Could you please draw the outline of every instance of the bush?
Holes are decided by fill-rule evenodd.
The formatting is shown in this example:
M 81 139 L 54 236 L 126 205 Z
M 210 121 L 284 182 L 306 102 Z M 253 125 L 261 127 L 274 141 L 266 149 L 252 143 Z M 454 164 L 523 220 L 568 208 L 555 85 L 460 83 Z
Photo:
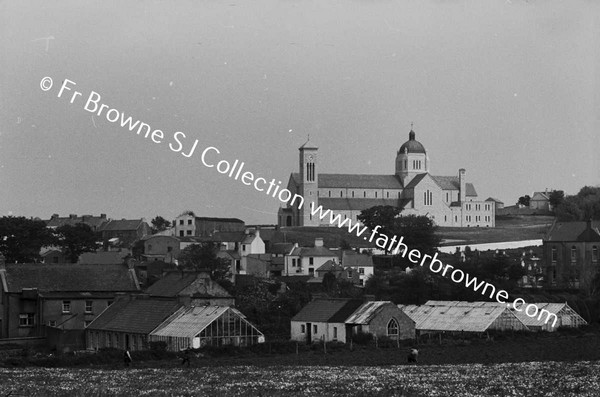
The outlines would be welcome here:
M 353 343 L 361 345 L 366 345 L 371 341 L 373 340 L 373 335 L 369 333 L 358 332 L 358 333 L 352 335 L 352 339 Z

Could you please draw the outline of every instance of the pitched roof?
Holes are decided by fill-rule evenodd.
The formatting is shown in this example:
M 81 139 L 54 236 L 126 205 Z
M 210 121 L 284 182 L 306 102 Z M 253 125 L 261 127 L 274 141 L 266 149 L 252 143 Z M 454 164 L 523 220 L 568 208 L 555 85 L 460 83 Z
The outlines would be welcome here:
M 342 323 L 362 304 L 361 300 L 333 298 L 326 299 L 322 298 L 317 298 L 307 304 L 297 315 L 293 317 L 291 321 L 310 322 L 335 322 Z
M 418 174 L 412 178 L 408 184 L 406 186 L 407 189 L 411 189 L 418 185 L 418 183 L 422 181 L 428 174 L 426 173 L 421 173 L 423 174 Z
M 99 228 L 99 231 L 134 231 L 141 227 L 144 222 L 143 219 L 139 219 L 131 220 L 121 219 L 123 220 L 111 220 L 104 224 Z
M 438 185 L 439 185 L 442 190 L 460 190 L 459 176 L 435 176 L 431 176 Z M 465 183 L 466 195 L 467 197 L 474 196 L 478 196 L 472 183 Z
M 488 202 L 486 201 L 492 201 L 498 203 L 503 204 L 505 203 L 500 200 L 492 197 L 490 197 L 484 201 Z
M 530 200 L 541 201 L 547 201 L 549 200 L 549 196 L 548 193 L 544 192 L 534 192 Z
M 409 200 L 394 198 L 395 199 L 373 198 L 337 198 L 319 197 L 319 204 L 325 209 L 330 209 L 336 211 L 348 210 L 361 211 L 376 206 L 383 206 L 404 207 Z M 329 221 L 329 218 L 325 218 L 324 221 Z
M 87 328 L 94 330 L 114 331 L 147 334 L 152 331 L 170 316 L 183 306 L 176 302 L 169 300 L 162 300 L 146 298 L 134 298 L 130 300 L 127 298 L 117 300 L 97 317 Z
M 130 254 L 126 251 L 100 251 L 98 252 L 90 252 L 84 253 L 80 255 L 78 263 L 81 264 L 120 264 L 124 262 L 124 258 Z
M 245 224 L 245 222 L 244 221 L 237 218 L 228 218 L 208 217 L 195 217 L 196 222 L 197 221 L 204 221 L 221 222 L 236 223 L 240 223 Z
M 83 223 L 88 225 L 93 228 L 96 228 L 104 223 L 108 221 L 105 214 L 98 217 L 90 215 L 84 215 L 80 216 L 72 215 L 68 217 L 59 217 L 53 215 L 51 219 L 45 221 L 47 226 L 47 227 L 54 228 L 59 227 L 65 225 L 74 225 L 79 223 Z
M 226 313 L 231 317 L 238 318 L 250 327 L 254 328 L 256 334 L 263 335 L 258 329 L 246 320 L 244 315 L 235 308 L 224 306 L 212 306 L 199 306 L 180 309 L 172 316 L 151 332 L 151 335 L 158 336 L 183 337 L 188 338 L 194 337 L 220 317 Z
M 343 250 L 342 255 L 341 262 L 343 266 L 348 267 L 372 267 L 374 266 L 372 258 L 370 255 L 360 254 L 354 251 L 350 250 Z
M 318 268 L 315 270 L 318 272 L 324 272 L 342 270 L 344 269 L 341 265 L 336 263 L 332 260 L 328 260 L 322 265 Z
M 567 241 L 571 242 L 580 241 L 600 241 L 600 221 L 593 221 L 589 222 L 583 221 L 577 221 L 573 222 L 555 222 L 550 228 L 543 241 Z
M 211 280 L 207 273 L 188 272 L 172 271 L 166 274 L 147 289 L 146 293 L 151 296 L 162 297 L 175 297 L 181 295 L 199 296 L 208 297 L 232 297 L 219 284 Z
M 378 175 L 356 174 L 332 174 L 320 173 L 318 176 L 318 188 L 350 188 L 365 189 L 369 188 L 402 189 L 402 185 L 400 179 L 395 175 Z M 299 173 L 292 173 L 290 179 L 298 186 L 301 180 Z
M 6 273 L 2 272 L 0 274 L 5 274 L 9 292 L 20 292 L 25 288 L 37 288 L 40 292 L 63 291 L 69 291 L 73 292 L 80 291 L 112 291 L 117 292 L 136 291 L 138 287 L 134 271 L 129 269 L 127 265 L 119 264 L 85 265 L 75 264 L 6 264 Z
M 298 247 L 294 249 L 290 255 L 295 256 L 308 257 L 306 256 L 318 257 L 316 256 L 325 257 L 336 257 L 337 255 L 332 251 L 322 246 L 316 247 Z
M 385 305 L 391 305 L 397 308 L 391 301 L 369 301 L 360 306 L 351 316 L 347 318 L 345 322 L 349 324 L 369 324 L 370 322 Z
M 294 244 L 292 243 L 274 243 L 269 246 L 268 252 L 272 254 L 289 254 L 292 250 L 294 248 Z

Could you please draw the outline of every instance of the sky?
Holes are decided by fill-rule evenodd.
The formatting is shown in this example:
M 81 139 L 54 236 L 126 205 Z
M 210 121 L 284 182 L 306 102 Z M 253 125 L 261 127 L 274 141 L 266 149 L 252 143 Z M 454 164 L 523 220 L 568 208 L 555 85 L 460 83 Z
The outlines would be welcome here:
M 308 139 L 319 148 L 319 173 L 394 174 L 396 151 L 407 140 L 411 125 L 430 158 L 433 175 L 455 175 L 463 167 L 482 200 L 492 196 L 512 205 L 520 196 L 547 189 L 559 189 L 573 195 L 584 185 L 600 185 L 600 2 L 581 0 L 322 0 L 25 1 L 0 1 L 0 214 L 49 219 L 52 214 L 106 214 L 112 219 L 154 218 L 157 214 L 171 220 L 187 209 L 199 216 L 237 217 L 249 224 L 275 224 L 279 201 L 205 166 L 200 157 L 205 147 L 219 148 L 218 160 L 245 162 L 245 170 L 287 184 L 290 173 L 298 170 L 298 148 Z M 106 118 L 107 109 L 115 109 L 109 117 L 124 115 L 164 132 L 159 144 Z M 100 116 L 84 108 L 93 90 L 102 98 L 97 102 L 106 106 Z M 185 133 L 180 152 L 174 139 L 177 131 Z M 45 92 L 41 87 L 44 76 L 52 78 L 52 87 Z M 190 158 L 183 156 L 197 139 L 197 149 Z M 65 79 L 73 82 L 58 96 Z

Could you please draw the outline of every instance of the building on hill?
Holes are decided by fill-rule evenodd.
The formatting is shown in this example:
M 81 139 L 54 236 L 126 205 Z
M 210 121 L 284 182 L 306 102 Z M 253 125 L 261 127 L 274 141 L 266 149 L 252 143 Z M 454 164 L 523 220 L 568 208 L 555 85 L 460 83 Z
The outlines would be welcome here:
M 595 276 L 598 272 L 600 241 L 600 221 L 589 220 L 577 222 L 555 222 L 550 228 L 543 240 L 543 251 L 544 273 L 546 278 L 545 283 L 545 288 L 590 290 Z
M 552 211 L 552 207 L 550 203 L 550 192 L 546 191 L 542 192 L 534 192 L 530 199 L 529 206 L 530 209 L 533 209 L 547 211 L 549 212 Z
M 285 257 L 285 266 L 284 275 L 288 276 L 301 275 L 308 275 L 313 276 L 316 269 L 323 265 L 326 262 L 330 260 L 336 260 L 338 256 L 336 252 L 324 247 L 322 238 L 316 238 L 313 247 L 299 247 L 296 243 L 292 252 Z
M 170 298 L 176 300 L 189 301 L 193 305 L 197 306 L 204 305 L 231 306 L 235 305 L 235 299 L 222 287 L 217 282 L 213 281 L 207 273 L 203 273 L 188 271 L 169 271 L 162 278 L 150 286 L 145 292 L 152 297 Z
M 101 226 L 108 221 L 106 214 L 101 214 L 98 217 L 90 215 L 86 215 L 78 216 L 75 214 L 71 214 L 67 217 L 61 217 L 57 214 L 53 214 L 49 220 L 45 221 L 48 228 L 56 229 L 57 228 L 64 225 L 69 225 L 73 226 L 79 223 L 85 224 L 91 227 L 93 231 L 98 231 Z
M 148 235 L 150 232 L 150 226 L 142 219 L 129 220 L 125 219 L 119 220 L 111 220 L 101 225 L 98 230 L 101 234 L 103 243 L 104 242 L 106 246 L 110 240 L 118 239 L 118 245 L 123 246 L 128 246 Z
M 469 227 L 495 227 L 495 207 L 493 203 L 478 200 L 477 194 L 473 185 L 466 182 L 466 170 L 460 169 L 457 176 L 434 176 L 429 173 L 430 163 L 425 147 L 415 139 L 415 133 L 412 129 L 409 134 L 409 140 L 402 145 L 396 155 L 394 174 L 378 175 L 343 174 L 328 174 L 319 172 L 318 149 L 308 141 L 299 148 L 299 172 L 291 174 L 287 187 L 293 200 L 289 201 L 287 208 L 280 208 L 278 215 L 278 225 L 283 226 L 329 226 L 329 216 L 321 220 L 318 215 L 312 216 L 311 203 L 340 215 L 342 220 L 349 219 L 353 222 L 357 222 L 361 211 L 377 205 L 389 205 L 401 208 L 403 214 L 428 215 L 439 226 Z M 296 195 L 301 196 L 304 200 L 296 200 Z
M 484 201 L 494 203 L 496 209 L 496 213 L 497 215 L 497 210 L 503 209 L 504 207 L 504 202 L 501 201 L 501 200 L 491 197 L 490 197 Z
M 139 283 L 134 269 L 125 264 L 111 265 L 35 264 L 5 264 L 0 254 L 0 338 L 12 338 L 45 336 L 46 326 L 59 328 L 65 330 L 82 330 L 109 305 L 113 302 L 118 293 L 139 292 Z
M 390 301 L 370 301 L 363 304 L 349 317 L 345 320 L 346 328 L 351 330 L 352 334 L 363 333 L 371 334 L 377 337 L 387 337 L 394 340 L 415 339 L 415 322 L 394 304 Z
M 175 236 L 181 237 L 200 236 L 210 236 L 217 232 L 226 232 L 245 231 L 245 222 L 236 218 L 199 217 L 198 217 L 191 211 L 185 211 L 173 221 L 173 225 Z
M 372 256 L 365 254 L 361 254 L 356 252 L 352 250 L 342 250 L 341 253 L 341 264 L 345 267 L 347 267 L 355 270 L 359 277 L 359 285 L 363 286 L 366 285 L 367 280 L 374 275 L 374 266 Z

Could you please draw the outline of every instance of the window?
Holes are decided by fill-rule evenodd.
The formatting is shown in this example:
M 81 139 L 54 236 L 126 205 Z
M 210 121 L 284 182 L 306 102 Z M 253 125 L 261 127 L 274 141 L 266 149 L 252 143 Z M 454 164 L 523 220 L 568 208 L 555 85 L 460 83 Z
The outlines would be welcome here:
M 331 197 L 331 191 L 328 191 L 328 196 Z
M 306 332 L 306 328 L 305 324 L 301 324 L 301 328 L 300 332 L 304 334 Z
M 446 202 L 449 202 L 449 194 L 450 193 L 446 192 Z
M 313 334 L 316 334 L 318 330 L 317 325 L 313 325 Z
M 407 169 L 408 167 L 408 161 L 406 160 L 404 160 L 404 169 Z
M 34 326 L 34 314 L 32 313 L 23 313 L 19 314 L 19 326 L 22 327 L 30 327 Z
M 343 191 L 340 191 L 340 197 L 343 197 Z
M 424 196 L 424 205 L 427 206 L 431 206 L 432 204 L 432 197 L 433 195 L 431 191 L 427 190 L 428 191 L 423 192 Z
M 333 339 L 337 339 L 338 336 L 337 327 L 333 327 Z
M 245 253 L 246 249 L 246 245 L 242 245 L 242 251 L 244 251 Z
M 577 262 L 577 250 L 575 246 L 572 246 L 571 251 L 571 263 L 573 264 Z
M 366 198 L 366 191 L 364 191 L 363 194 L 364 198 Z
M 386 198 L 389 198 L 389 192 L 386 192 Z
M 353 199 L 355 196 L 354 191 L 353 190 L 351 194 Z
M 365 273 L 365 269 L 363 268 L 359 268 L 359 273 L 360 275 L 364 275 Z
M 70 313 L 71 311 L 71 301 L 63 301 L 62 304 L 62 312 L 65 313 Z
M 314 259 L 313 257 L 309 257 L 309 265 L 314 265 Z
M 593 246 L 592 249 L 592 262 L 596 263 L 597 261 L 598 263 L 598 248 L 597 246 Z
M 378 194 L 376 191 L 375 193 L 375 198 L 379 197 L 378 196 Z
M 310 275 L 314 275 L 314 268 L 308 268 L 308 272 Z
M 396 338 L 399 334 L 399 329 L 398 322 L 393 318 L 388 322 L 387 329 L 387 335 L 390 336 L 396 336 Z
M 296 267 L 296 259 L 294 259 L 296 258 L 292 259 L 292 267 Z
M 89 300 L 86 300 L 85 303 L 85 313 L 92 313 L 93 301 Z
M 54 327 L 56 326 L 56 322 L 55 320 L 51 320 L 49 321 L 48 322 L 48 326 Z
M 184 232 L 182 229 L 179 233 L 180 237 L 184 237 Z
M 173 248 L 174 247 L 168 246 L 167 248 L 167 252 L 172 252 Z
M 192 225 L 192 220 L 190 219 L 189 218 L 187 224 L 190 225 Z
M 179 225 L 184 225 L 184 221 L 182 218 L 179 223 L 181 224 Z
M 349 268 L 347 272 L 348 274 L 348 278 L 352 278 L 353 276 L 353 272 L 351 268 Z
M 188 236 L 191 235 L 192 235 L 192 230 L 187 230 L 186 233 Z

